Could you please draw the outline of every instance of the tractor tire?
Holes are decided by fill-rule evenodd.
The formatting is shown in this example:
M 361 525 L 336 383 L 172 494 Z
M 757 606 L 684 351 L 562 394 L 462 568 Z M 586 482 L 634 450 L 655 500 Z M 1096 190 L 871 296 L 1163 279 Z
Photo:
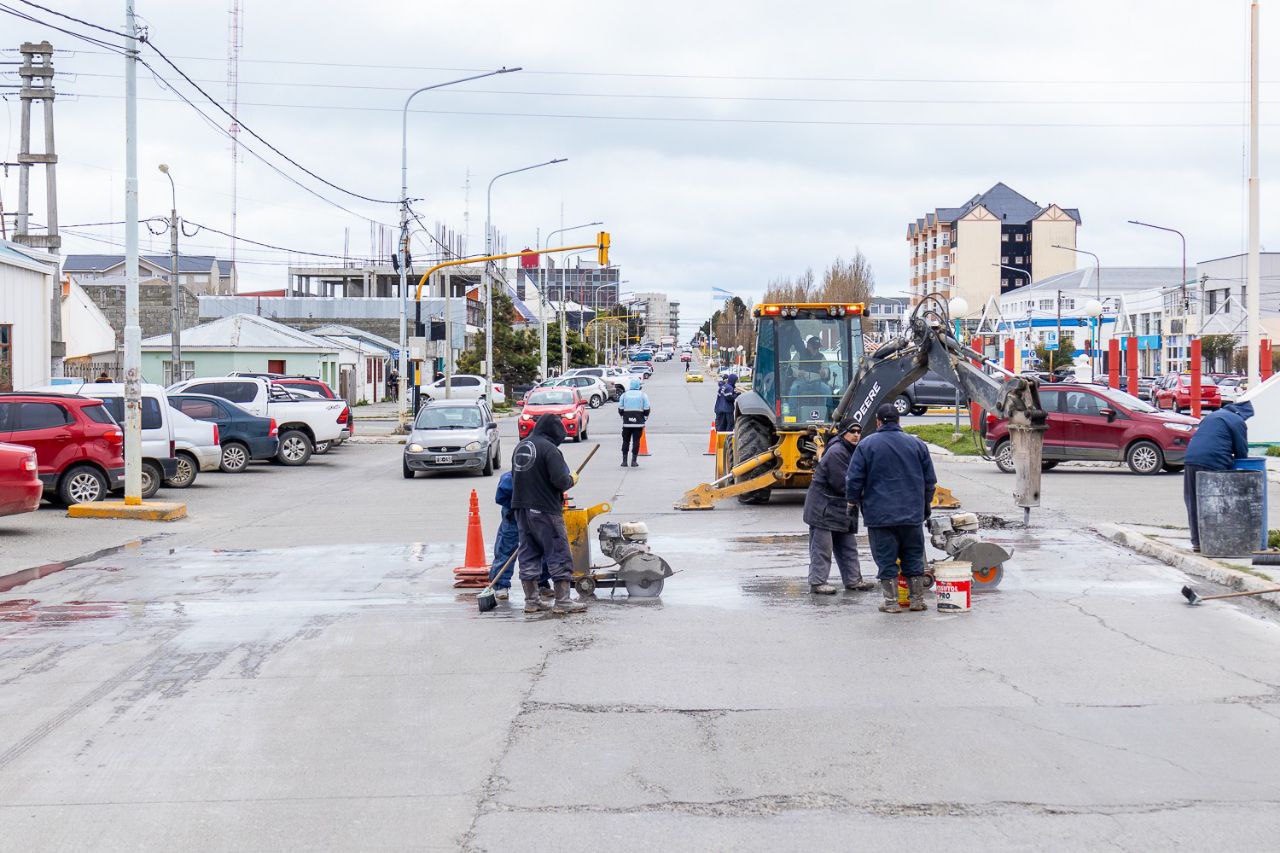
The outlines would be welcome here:
M 733 463 L 734 467 L 769 450 L 774 445 L 776 438 L 772 426 L 757 418 L 749 417 L 738 417 L 734 422 L 733 443 Z M 772 489 L 765 488 L 737 496 L 740 503 L 750 505 L 760 505 L 768 503 Z M 757 472 L 751 476 L 759 476 Z

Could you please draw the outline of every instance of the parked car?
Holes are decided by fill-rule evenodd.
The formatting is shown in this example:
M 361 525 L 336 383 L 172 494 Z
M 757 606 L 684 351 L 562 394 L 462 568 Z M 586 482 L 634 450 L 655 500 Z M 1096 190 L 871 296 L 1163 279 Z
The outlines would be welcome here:
M 100 401 L 64 392 L 0 394 L 0 442 L 22 444 L 35 452 L 38 478 L 45 496 L 67 505 L 102 500 L 112 491 L 122 488 L 124 479 L 123 432 Z
M 692 355 L 690 351 L 681 352 L 680 359 L 681 362 L 692 362 Z
M 152 498 L 163 484 L 177 476 L 179 464 L 176 453 L 176 443 L 164 390 L 158 385 L 143 382 L 140 386 L 141 402 L 141 422 L 142 476 L 141 497 Z M 78 381 L 43 387 L 37 390 L 52 392 L 73 393 L 99 400 L 119 426 L 123 428 L 125 417 L 124 395 L 125 387 L 123 383 L 87 383 Z
M 305 464 L 311 457 L 317 443 L 331 442 L 338 438 L 350 417 L 346 405 L 342 400 L 303 399 L 261 377 L 203 377 L 170 385 L 169 392 L 205 394 L 225 399 L 240 406 L 253 415 L 274 419 L 278 425 L 278 447 L 276 459 L 279 463 L 293 466 Z
M 246 469 L 250 461 L 274 459 L 278 450 L 278 430 L 274 419 L 255 416 L 227 400 L 203 394 L 177 393 L 169 395 L 170 406 L 189 417 L 216 425 L 220 440 L 219 470 L 228 473 L 239 473 Z
M 177 471 L 173 477 L 165 480 L 165 485 L 176 488 L 186 488 L 194 484 L 199 472 L 218 470 L 221 459 L 219 430 L 216 424 L 192 418 L 171 405 L 168 413 L 171 423 L 175 446 L 175 457 L 178 461 Z
M 957 398 L 957 390 L 955 386 L 933 371 L 929 371 L 892 401 L 899 415 L 911 414 L 916 415 L 923 415 L 930 406 L 955 406 Z M 959 400 L 961 406 L 968 405 L 968 399 L 961 393 Z
M 0 443 L 0 516 L 16 515 L 38 510 L 44 489 L 38 473 L 37 453 L 30 446 Z
M 612 391 L 614 384 L 611 380 L 608 385 L 601 377 L 584 375 L 572 375 L 562 377 L 549 383 L 549 387 L 568 387 L 577 389 L 584 401 L 592 408 L 599 408 L 607 400 L 614 399 Z
M 1248 390 L 1247 378 L 1240 376 L 1227 376 L 1218 380 L 1219 394 L 1223 405 L 1235 402 Z
M 296 375 L 279 377 L 272 380 L 275 385 L 283 387 L 294 393 L 301 392 L 308 396 L 345 402 L 327 384 L 316 377 Z M 339 418 L 343 428 L 338 438 L 331 442 L 318 441 L 313 449 L 318 456 L 327 453 L 332 447 L 341 445 L 354 434 L 354 422 L 348 407 Z
M 628 371 L 634 376 L 640 376 L 644 379 L 650 378 L 653 374 L 652 366 L 647 362 L 632 364 Z
M 465 400 L 486 399 L 485 387 L 486 381 L 485 376 L 466 374 L 455 374 L 451 377 L 450 396 L 445 398 L 445 379 L 441 379 L 422 387 L 420 398 L 423 402 L 435 400 Z M 494 382 L 493 404 L 502 404 L 506 403 L 505 388 L 502 383 Z
M 583 399 L 576 387 L 549 387 L 535 390 L 526 398 L 522 413 L 518 419 L 518 431 L 520 440 L 528 437 L 539 417 L 544 414 L 552 414 L 560 417 L 568 438 L 581 441 L 588 437 L 590 415 L 587 404 Z
M 1048 415 L 1043 452 L 1043 468 L 1048 471 L 1062 461 L 1123 461 L 1136 474 L 1154 474 L 1162 470 L 1176 472 L 1182 469 L 1188 444 L 1198 425 L 1198 420 L 1178 414 L 1161 412 L 1146 402 L 1120 391 L 1098 385 L 1061 383 L 1039 389 L 1041 403 Z M 1007 421 L 991 418 L 987 422 L 986 441 L 999 470 L 1008 473 L 1014 472 Z
M 1152 402 L 1152 390 L 1157 381 L 1155 377 L 1142 377 L 1141 375 L 1138 379 L 1138 390 L 1137 397 L 1147 402 Z M 1126 391 L 1128 390 L 1129 380 L 1127 376 L 1123 375 L 1119 377 L 1119 388 Z M 1100 377 L 1097 384 L 1107 385 L 1108 383 L 1106 376 Z
M 404 450 L 402 463 L 404 478 L 413 479 L 418 471 L 473 470 L 484 476 L 490 476 L 501 467 L 501 448 L 497 425 L 486 400 L 437 400 L 426 403 L 418 412 Z
M 563 374 L 565 378 L 572 376 L 588 376 L 601 379 L 606 387 L 609 401 L 616 401 L 626 390 L 625 380 L 618 378 L 619 374 L 614 373 L 615 368 L 607 367 L 589 367 L 585 368 L 575 368 Z
M 1191 373 L 1167 374 L 1153 391 L 1155 408 L 1167 409 L 1180 413 L 1191 408 Z M 1212 376 L 1203 375 L 1200 380 L 1200 403 L 1202 409 L 1219 409 L 1222 404 L 1220 392 L 1216 381 Z
M 671 360 L 672 356 L 671 352 L 661 351 L 654 354 L 652 360 L 656 362 L 666 362 Z
M 647 362 L 651 362 L 654 356 L 652 352 L 643 349 L 629 355 L 629 360 L 633 362 L 638 362 L 642 361 Z

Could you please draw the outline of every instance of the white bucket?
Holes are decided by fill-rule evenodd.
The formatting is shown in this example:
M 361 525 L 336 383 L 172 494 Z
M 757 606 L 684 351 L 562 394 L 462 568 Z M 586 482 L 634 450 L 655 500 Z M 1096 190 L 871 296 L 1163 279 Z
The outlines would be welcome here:
M 971 562 L 946 561 L 933 564 L 935 580 L 934 589 L 938 611 L 951 612 L 968 612 L 971 608 L 971 595 L 973 578 Z

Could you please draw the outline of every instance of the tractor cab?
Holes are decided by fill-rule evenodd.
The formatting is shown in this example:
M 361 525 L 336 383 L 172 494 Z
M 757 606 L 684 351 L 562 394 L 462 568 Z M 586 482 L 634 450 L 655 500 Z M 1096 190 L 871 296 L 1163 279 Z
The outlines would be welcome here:
M 776 430 L 787 431 L 830 424 L 833 412 L 864 356 L 861 320 L 866 308 L 862 303 L 839 304 L 809 303 L 792 305 L 768 304 L 756 306 L 753 312 L 758 321 L 753 389 L 771 416 Z

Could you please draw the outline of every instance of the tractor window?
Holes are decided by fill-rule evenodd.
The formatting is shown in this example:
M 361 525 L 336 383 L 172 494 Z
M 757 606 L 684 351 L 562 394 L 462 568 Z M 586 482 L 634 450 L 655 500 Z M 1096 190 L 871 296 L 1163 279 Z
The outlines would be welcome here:
M 781 320 L 777 325 L 777 355 L 781 410 L 780 425 L 828 422 L 848 382 L 852 358 L 848 320 L 837 318 Z
M 758 331 L 753 379 L 753 388 L 761 397 L 771 410 L 776 410 L 777 398 L 777 385 L 775 353 L 775 328 L 777 320 L 767 319 L 760 322 Z

